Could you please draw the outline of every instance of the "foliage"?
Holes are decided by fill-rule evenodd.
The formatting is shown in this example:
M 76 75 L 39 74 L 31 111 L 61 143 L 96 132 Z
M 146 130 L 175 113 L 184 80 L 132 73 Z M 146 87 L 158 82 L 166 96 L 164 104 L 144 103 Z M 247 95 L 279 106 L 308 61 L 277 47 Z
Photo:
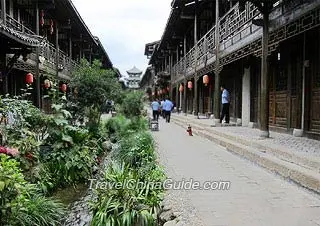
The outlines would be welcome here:
M 148 127 L 148 125 L 147 120 L 141 117 L 134 117 L 130 119 L 129 119 L 124 116 L 119 114 L 115 117 L 111 118 L 107 121 L 105 125 L 106 131 L 108 133 L 109 137 L 119 141 L 123 138 L 127 138 L 130 134 L 134 133 L 137 131 L 145 131 Z
M 140 91 L 134 91 L 132 92 L 128 92 L 124 99 L 123 100 L 121 107 L 121 110 L 124 115 L 129 118 L 136 117 L 140 116 L 144 106 L 143 101 L 143 99 L 144 93 Z
M 58 183 L 57 186 L 62 186 L 79 182 L 84 180 L 92 175 L 92 167 L 96 164 L 95 160 L 100 147 L 90 142 L 90 134 L 88 130 L 81 128 L 69 125 L 67 120 L 70 116 L 70 113 L 64 109 L 62 105 L 53 105 L 54 115 L 49 121 L 48 137 L 46 140 L 46 144 L 50 146 L 51 150 L 43 161 L 50 174 L 54 179 L 54 181 Z
M 162 195 L 159 191 L 163 188 L 160 186 L 156 187 L 147 186 L 143 186 L 147 184 L 141 179 L 139 174 L 124 164 L 120 164 L 113 162 L 106 170 L 104 179 L 106 183 L 110 185 L 107 189 L 100 189 L 99 192 L 98 200 L 94 206 L 94 216 L 92 221 L 92 225 L 106 225 L 121 226 L 119 225 L 128 226 L 135 225 L 139 222 L 139 225 L 155 225 L 155 217 L 157 214 L 160 207 L 159 204 L 162 198 Z M 129 182 L 134 182 L 133 184 L 129 185 Z
M 37 194 L 38 192 L 35 185 L 27 183 L 19 167 L 19 163 L 13 159 L 9 159 L 7 156 L 0 154 L 0 205 L 1 209 L 0 216 L 0 224 L 3 225 L 8 223 L 11 225 L 47 225 L 58 224 L 65 213 L 65 208 L 58 202 L 52 199 L 47 198 Z
M 154 148 L 153 139 L 150 133 L 143 131 L 133 134 L 125 139 L 120 140 L 120 145 L 119 150 L 117 154 L 117 158 L 118 158 L 120 162 L 126 162 L 129 166 L 133 168 L 144 167 L 150 163 L 155 161 L 156 157 L 155 155 Z
M 110 225 L 114 226 L 139 225 L 155 225 L 158 212 L 160 207 L 160 203 L 163 197 L 164 189 L 162 185 L 166 177 L 162 168 L 158 166 L 156 162 L 155 147 L 153 139 L 151 135 L 147 130 L 147 124 L 146 120 L 140 117 L 133 117 L 129 120 L 122 115 L 109 119 L 106 124 L 107 131 L 112 136 L 116 136 L 119 143 L 119 147 L 116 151 L 115 156 L 115 162 L 111 163 L 106 170 L 103 183 L 110 186 L 107 187 L 103 186 L 98 189 L 98 199 L 92 206 L 94 214 L 92 225 Z
M 114 70 L 106 70 L 101 68 L 102 64 L 98 61 L 94 61 L 91 66 L 86 60 L 82 60 L 80 67 L 76 70 L 74 74 L 74 78 L 71 85 L 76 88 L 77 92 L 73 100 L 77 102 L 77 110 L 79 114 L 88 117 L 90 123 L 95 125 L 99 124 L 102 106 L 107 100 L 113 100 L 116 102 L 121 102 L 122 94 L 121 95 L 122 90 L 120 85 L 116 78 Z

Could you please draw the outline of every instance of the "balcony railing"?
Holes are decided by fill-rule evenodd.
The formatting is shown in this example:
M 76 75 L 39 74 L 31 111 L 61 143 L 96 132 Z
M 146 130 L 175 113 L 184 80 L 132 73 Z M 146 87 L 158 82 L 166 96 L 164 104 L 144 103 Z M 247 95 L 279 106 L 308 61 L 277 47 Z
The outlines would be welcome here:
M 78 64 L 74 61 L 62 51 L 60 49 L 58 53 L 58 58 L 57 57 L 56 59 L 57 54 L 57 50 L 52 44 L 47 41 L 42 41 L 43 42 L 38 42 L 40 43 L 39 50 L 39 55 L 45 59 L 45 66 L 50 68 L 52 70 L 56 70 L 57 68 L 57 63 L 58 65 L 58 69 L 67 73 L 69 75 L 72 71 L 77 65 Z M 43 37 L 40 37 L 36 35 L 33 31 L 22 24 L 18 21 L 13 18 L 9 15 L 6 15 L 6 24 L 5 26 L 24 36 L 26 36 L 32 38 L 42 39 L 43 40 Z M 36 49 L 33 49 L 32 56 L 29 57 L 32 59 L 36 59 L 35 57 L 36 53 Z
M 231 42 L 235 45 L 235 42 L 239 41 L 244 37 L 243 33 L 243 29 L 245 29 L 247 24 L 249 24 L 251 20 L 260 15 L 258 9 L 252 4 L 248 2 L 245 7 L 245 10 L 241 12 L 239 10 L 239 4 L 234 5 L 224 16 L 220 18 L 219 22 L 220 26 L 219 28 L 220 50 L 227 48 L 226 43 Z M 172 71 L 173 80 L 174 80 L 190 71 L 195 71 L 197 67 L 204 63 L 209 59 L 215 57 L 216 48 L 215 44 L 215 40 L 216 26 L 213 26 L 197 43 L 197 44 L 190 49 L 182 59 L 173 66 Z M 243 35 L 237 40 L 231 39 L 238 34 Z M 251 35 L 252 31 L 247 34 L 247 35 Z
M 263 18 L 258 9 L 251 3 L 247 2 L 245 6 L 245 10 L 241 11 L 239 9 L 239 4 L 234 5 L 219 21 L 219 51 L 221 59 L 240 48 L 259 39 L 262 34 L 262 28 L 257 26 L 252 23 L 253 19 Z M 214 25 L 186 54 L 184 57 L 173 66 L 171 71 L 172 81 L 175 82 L 193 73 L 197 70 L 202 68 L 209 64 L 213 63 L 216 59 L 216 48 L 215 44 L 216 40 L 215 34 L 216 32 L 216 28 Z M 302 5 L 300 0 L 293 0 L 285 4 L 284 5 L 282 0 L 280 0 L 274 4 L 274 9 L 269 18 L 274 21 L 271 31 L 279 28 L 275 26 L 282 26 L 300 16 L 307 12 L 306 10 L 317 7 L 320 5 L 318 1 L 307 1 Z M 288 17 L 289 20 L 283 20 L 282 17 L 286 14 L 291 14 Z M 301 7 L 293 16 L 292 12 L 301 4 Z M 253 50 L 258 53 L 259 49 Z M 223 64 L 228 61 L 222 61 Z M 316 19 L 312 19 L 312 21 L 316 21 Z M 247 55 L 251 53 L 243 53 Z M 269 49 L 273 49 L 270 46 Z M 279 40 L 283 37 L 281 36 Z

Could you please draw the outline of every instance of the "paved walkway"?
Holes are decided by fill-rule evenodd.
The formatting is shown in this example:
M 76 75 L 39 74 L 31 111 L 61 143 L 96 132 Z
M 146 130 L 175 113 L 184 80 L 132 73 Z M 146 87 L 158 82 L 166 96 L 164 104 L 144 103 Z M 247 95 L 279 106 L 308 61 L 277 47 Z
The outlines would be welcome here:
M 158 145 L 159 158 L 166 169 L 168 176 L 176 181 L 189 180 L 199 181 L 202 185 L 206 181 L 215 181 L 222 180 L 231 182 L 230 190 L 226 191 L 210 190 L 194 190 L 168 191 L 174 211 L 181 212 L 182 225 L 211 226 L 309 226 L 320 226 L 320 197 L 304 190 L 254 165 L 250 162 L 232 154 L 216 144 L 198 136 L 189 137 L 184 129 L 172 123 L 168 124 L 162 119 L 160 119 L 160 132 L 152 132 Z
M 186 117 L 184 114 L 173 114 L 173 116 L 185 119 L 193 122 L 197 122 L 205 125 L 209 127 L 213 130 L 218 130 L 224 133 L 228 133 L 234 136 L 237 136 L 241 138 L 245 138 L 245 139 L 258 141 L 262 144 L 282 146 L 286 149 L 291 151 L 296 154 L 308 157 L 315 157 L 320 159 L 320 141 L 311 139 L 304 137 L 295 137 L 289 134 L 281 133 L 270 131 L 270 139 L 259 140 L 260 129 L 254 129 L 246 127 L 236 126 L 211 127 L 210 127 L 213 123 L 213 119 L 196 119 L 196 116 L 188 114 Z

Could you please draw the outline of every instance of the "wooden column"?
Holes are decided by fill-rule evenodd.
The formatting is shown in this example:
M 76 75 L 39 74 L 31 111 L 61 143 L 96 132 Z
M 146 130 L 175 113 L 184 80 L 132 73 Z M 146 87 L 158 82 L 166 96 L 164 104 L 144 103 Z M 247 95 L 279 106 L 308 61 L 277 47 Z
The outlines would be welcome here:
M 261 77 L 261 95 L 260 104 L 261 102 L 260 109 L 260 131 L 261 129 L 260 137 L 268 138 L 269 136 L 269 100 L 268 79 L 268 51 L 269 29 L 269 14 L 267 10 L 264 10 L 263 17 L 263 27 L 262 46 Z M 265 2 L 266 7 L 268 7 L 268 3 Z
M 36 47 L 36 82 L 36 103 L 38 108 L 41 108 L 41 91 L 40 76 L 39 61 L 39 57 L 40 47 Z M 36 33 L 38 36 L 40 32 L 40 28 L 39 11 L 39 7 L 37 2 L 36 7 L 35 13 L 36 15 Z
M 184 83 L 183 96 L 183 111 L 185 114 L 186 116 L 187 114 L 187 109 L 188 111 L 187 106 L 187 79 L 184 79 Z
M 6 0 L 1 0 L 1 14 L 2 22 L 5 26 L 6 24 Z
M 55 29 L 56 27 L 55 31 L 56 30 L 55 40 L 56 38 L 55 42 L 56 52 L 56 60 L 55 58 L 56 64 L 56 76 L 58 79 L 59 67 L 59 38 L 58 40 L 59 33 L 57 21 L 56 20 L 56 24 Z
M 69 41 L 69 56 L 71 60 L 72 58 L 72 44 L 73 46 L 72 39 L 71 32 L 70 30 Z
M 178 112 L 179 110 L 180 105 L 179 96 L 179 84 L 177 84 L 176 89 L 176 98 L 175 96 L 176 108 Z
M 219 1 L 217 0 L 216 3 L 216 20 L 215 39 L 216 56 L 215 67 L 215 80 L 214 99 L 214 116 L 217 121 L 220 117 L 220 73 L 219 51 L 220 45 L 219 46 L 220 41 L 219 38 L 220 40 L 219 23 Z
M 194 85 L 193 83 L 194 88 L 194 92 L 193 107 L 193 111 L 194 115 L 198 115 L 199 110 L 198 97 L 198 77 L 196 76 L 194 76 Z
M 198 30 L 197 32 L 198 23 L 197 12 L 198 0 L 195 0 L 195 10 L 194 25 L 194 45 L 197 45 L 198 40 L 196 39 L 198 39 L 197 36 L 197 34 Z

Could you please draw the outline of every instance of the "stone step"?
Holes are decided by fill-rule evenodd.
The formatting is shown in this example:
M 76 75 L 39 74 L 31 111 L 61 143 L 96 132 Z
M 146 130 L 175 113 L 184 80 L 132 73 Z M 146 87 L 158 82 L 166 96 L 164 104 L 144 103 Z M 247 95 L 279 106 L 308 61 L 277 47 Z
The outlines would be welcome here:
M 224 147 L 229 151 L 251 161 L 252 162 L 268 170 L 296 183 L 301 186 L 319 194 L 320 194 L 320 174 L 316 170 L 307 168 L 296 163 L 297 162 L 288 161 L 285 159 L 279 158 L 271 153 L 264 150 L 248 146 L 237 141 L 229 138 L 224 137 L 202 128 L 196 125 L 191 125 L 195 134 L 210 140 Z M 185 128 L 186 122 L 180 119 L 176 119 L 174 116 L 174 123 Z
M 239 137 L 235 135 L 220 131 L 216 129 L 213 129 L 210 125 L 188 119 L 188 124 L 191 124 L 192 128 L 195 128 L 199 130 L 204 130 L 208 131 L 213 134 L 238 142 L 249 147 L 264 151 L 266 153 L 272 154 L 276 157 L 285 161 L 294 163 L 308 169 L 314 170 L 320 174 L 320 158 L 303 156 L 286 149 L 285 147 L 269 143 L 267 147 L 265 144 L 260 144 L 258 140 L 256 141 L 249 140 Z M 186 124 L 186 119 L 179 117 L 173 117 L 173 119 L 181 122 Z

